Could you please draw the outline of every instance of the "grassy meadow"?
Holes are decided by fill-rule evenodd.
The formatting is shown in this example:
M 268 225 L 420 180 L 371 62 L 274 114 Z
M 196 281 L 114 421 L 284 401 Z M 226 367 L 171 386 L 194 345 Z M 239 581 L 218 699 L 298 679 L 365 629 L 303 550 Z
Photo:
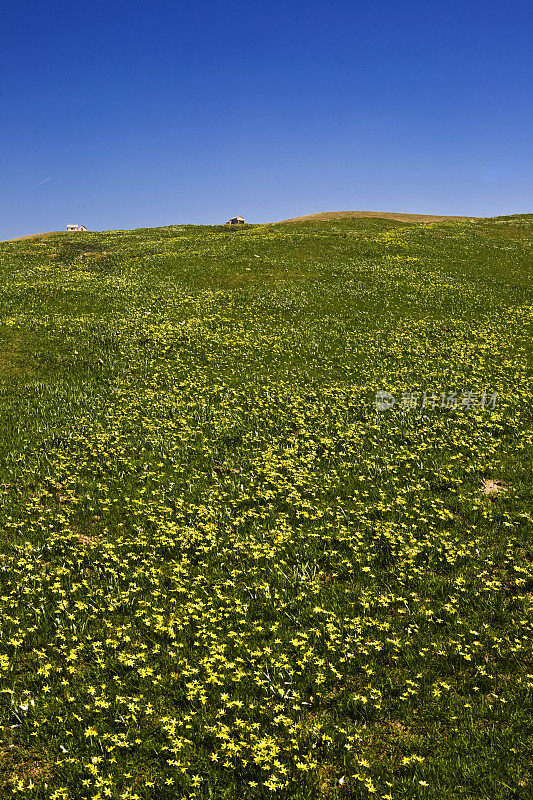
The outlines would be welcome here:
M 0 797 L 70 800 L 381 798 L 385 800 L 526 800 L 533 797 L 533 704 L 532 401 L 531 394 L 533 214 L 485 220 L 412 224 L 376 219 L 349 219 L 229 228 L 188 226 L 70 235 L 0 244 Z M 393 394 L 394 406 L 377 410 L 377 391 Z

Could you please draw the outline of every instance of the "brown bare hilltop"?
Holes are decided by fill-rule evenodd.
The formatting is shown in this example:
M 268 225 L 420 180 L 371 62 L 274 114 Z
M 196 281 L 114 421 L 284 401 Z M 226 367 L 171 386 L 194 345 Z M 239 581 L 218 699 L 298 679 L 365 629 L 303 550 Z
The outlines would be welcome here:
M 5 241 L 13 242 L 17 241 L 32 240 L 42 238 L 46 238 L 58 235 L 61 235 L 67 233 L 64 231 L 54 231 L 52 232 L 48 232 L 32 234 L 20 237 L 17 237 L 12 239 L 4 240 Z

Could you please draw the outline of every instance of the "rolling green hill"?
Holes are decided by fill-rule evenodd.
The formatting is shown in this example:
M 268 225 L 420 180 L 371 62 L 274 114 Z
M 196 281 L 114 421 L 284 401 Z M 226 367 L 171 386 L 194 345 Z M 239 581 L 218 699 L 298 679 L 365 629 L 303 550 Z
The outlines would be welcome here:
M 295 222 L 320 221 L 340 219 L 358 219 L 373 218 L 393 220 L 409 223 L 424 223 L 448 221 L 457 221 L 479 219 L 462 216 L 451 216 L 386 212 L 358 211 L 340 211 L 336 212 L 323 212 L 292 218 L 284 221 L 287 222 Z
M 232 228 L 184 226 L 55 237 L 0 244 L 0 612 L 0 795 L 27 798 L 221 799 L 398 798 L 521 800 L 532 797 L 533 577 L 531 482 L 532 407 L 531 384 L 533 214 L 483 220 L 439 220 L 424 224 L 384 218 L 340 218 Z

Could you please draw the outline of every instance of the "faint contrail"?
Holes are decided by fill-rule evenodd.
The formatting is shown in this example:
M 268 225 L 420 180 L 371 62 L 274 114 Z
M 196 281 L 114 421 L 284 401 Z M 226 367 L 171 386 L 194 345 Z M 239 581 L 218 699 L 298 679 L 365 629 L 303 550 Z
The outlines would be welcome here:
M 34 189 L 37 188 L 43 184 L 47 182 L 52 180 L 52 178 L 47 178 L 39 183 L 35 186 L 33 187 Z

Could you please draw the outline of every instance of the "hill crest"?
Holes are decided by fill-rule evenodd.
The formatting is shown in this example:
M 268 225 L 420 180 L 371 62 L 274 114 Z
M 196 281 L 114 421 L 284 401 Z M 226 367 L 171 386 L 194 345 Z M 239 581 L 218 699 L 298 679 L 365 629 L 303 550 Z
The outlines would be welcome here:
M 294 222 L 317 221 L 350 218 L 358 219 L 367 218 L 374 218 L 389 219 L 403 222 L 420 223 L 426 222 L 457 221 L 473 219 L 480 219 L 476 217 L 443 215 L 417 214 L 394 212 L 352 211 L 339 211 L 337 212 L 320 212 L 287 219 L 279 222 L 285 223 Z

